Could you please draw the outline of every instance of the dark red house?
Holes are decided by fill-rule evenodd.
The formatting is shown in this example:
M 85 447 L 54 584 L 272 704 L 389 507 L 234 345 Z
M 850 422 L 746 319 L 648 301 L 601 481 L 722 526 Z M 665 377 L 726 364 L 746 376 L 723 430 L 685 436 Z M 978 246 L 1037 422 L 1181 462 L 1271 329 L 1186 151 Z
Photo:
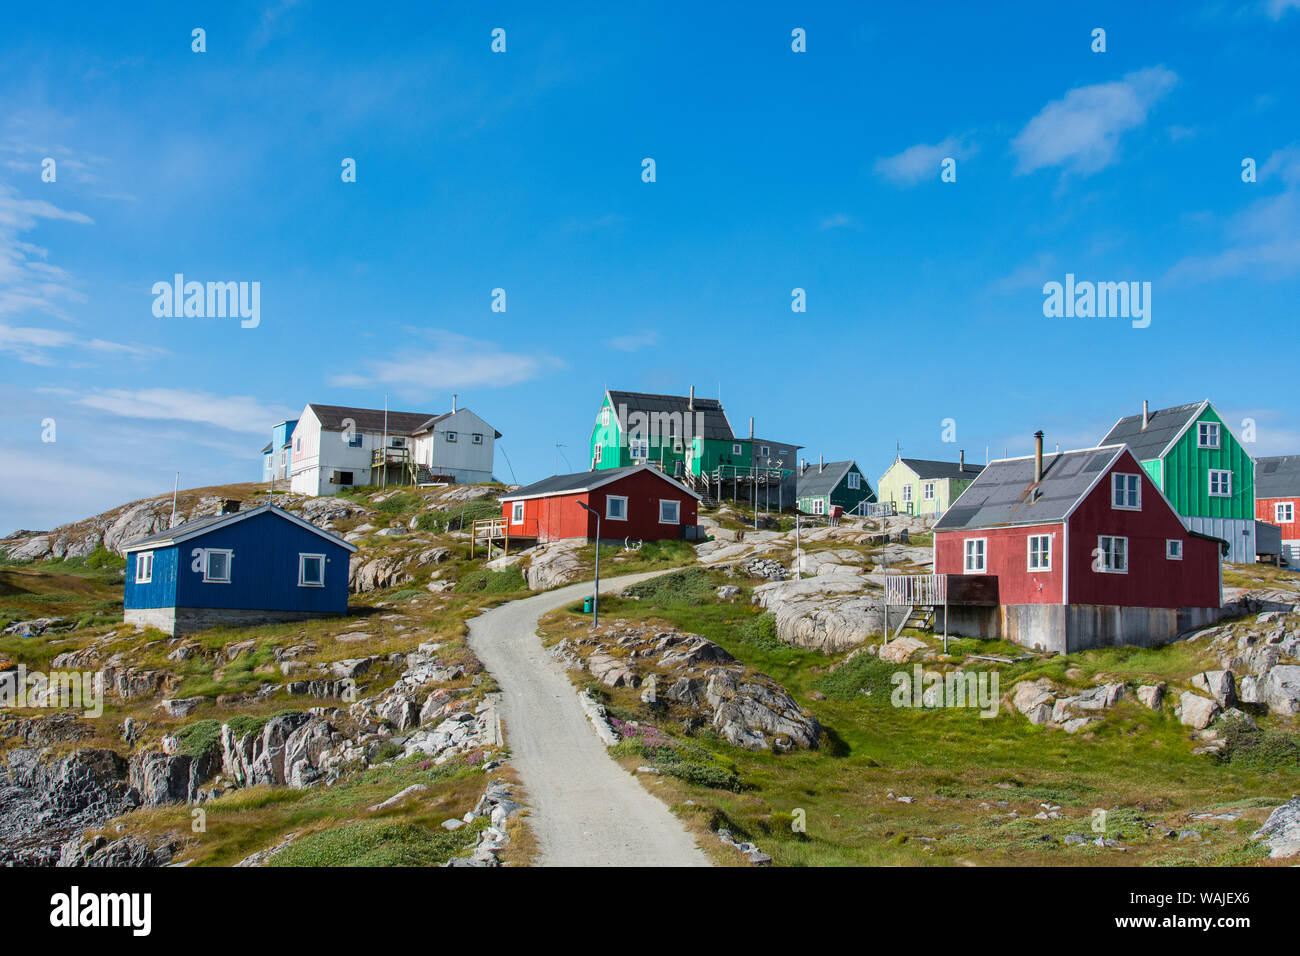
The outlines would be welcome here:
M 984 637 L 1003 637 L 1025 645 L 1063 652 L 1107 644 L 1155 644 L 1216 618 L 1221 602 L 1221 540 L 1187 530 L 1179 516 L 1125 444 L 1042 455 L 1042 435 L 1038 432 L 1036 455 L 991 462 L 935 525 L 934 562 L 936 574 L 996 577 L 997 607 L 949 607 L 949 630 Z
M 600 515 L 600 538 L 645 541 L 686 537 L 686 529 L 696 526 L 700 496 L 652 466 L 640 465 L 554 476 L 521 488 L 501 498 L 504 520 L 512 535 L 535 537 L 541 542 L 578 537 L 596 538 L 597 517 L 580 505 L 586 504 Z

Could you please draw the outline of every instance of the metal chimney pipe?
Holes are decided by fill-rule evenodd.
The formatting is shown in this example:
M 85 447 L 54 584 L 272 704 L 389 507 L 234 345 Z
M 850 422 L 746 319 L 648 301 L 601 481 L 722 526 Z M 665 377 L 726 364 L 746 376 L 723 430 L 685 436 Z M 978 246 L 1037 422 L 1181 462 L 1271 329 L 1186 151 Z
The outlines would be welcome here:
M 823 455 L 819 455 L 819 474 L 821 474 L 824 468 Z
M 695 388 L 693 384 L 690 387 L 688 402 L 688 410 L 693 412 L 694 410 Z
M 453 393 L 451 410 L 454 414 L 457 410 L 457 394 Z
M 964 449 L 959 451 L 959 472 L 964 472 L 965 467 L 964 464 Z
M 1147 400 L 1143 400 L 1142 425 L 1141 427 L 1143 431 L 1148 427 L 1149 421 L 1149 404 Z
M 754 419 L 752 415 L 749 420 L 749 439 L 752 441 L 754 437 Z
M 1043 471 L 1043 444 L 1044 432 L 1040 430 L 1035 433 L 1035 463 L 1034 484 L 1041 483 Z

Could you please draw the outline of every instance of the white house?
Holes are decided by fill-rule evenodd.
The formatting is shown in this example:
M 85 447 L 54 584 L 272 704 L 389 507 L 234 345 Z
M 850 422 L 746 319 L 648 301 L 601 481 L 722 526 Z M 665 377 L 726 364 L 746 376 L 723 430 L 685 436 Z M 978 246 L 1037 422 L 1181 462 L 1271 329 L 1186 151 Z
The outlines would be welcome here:
M 501 435 L 466 408 L 440 414 L 308 404 L 294 429 L 291 442 L 291 490 L 298 494 L 329 495 L 347 487 L 386 484 L 424 484 L 443 481 L 465 483 L 491 480 L 495 439 Z

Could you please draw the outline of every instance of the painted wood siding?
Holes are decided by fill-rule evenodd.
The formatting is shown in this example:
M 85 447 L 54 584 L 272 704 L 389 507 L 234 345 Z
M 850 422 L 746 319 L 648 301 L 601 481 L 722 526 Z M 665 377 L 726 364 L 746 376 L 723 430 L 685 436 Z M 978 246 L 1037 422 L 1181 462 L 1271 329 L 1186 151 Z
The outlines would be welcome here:
M 154 561 L 151 582 L 139 584 L 136 579 L 139 558 L 144 552 L 132 552 L 127 555 L 126 577 L 124 583 L 124 609 L 173 607 L 175 601 L 178 572 L 178 555 L 176 546 L 153 549 Z
M 1176 510 L 1183 516 L 1230 519 L 1255 519 L 1254 488 L 1254 463 L 1227 426 L 1211 407 L 1207 407 L 1164 458 L 1163 465 L 1165 480 L 1163 490 Z M 1211 469 L 1225 469 L 1233 472 L 1231 498 L 1213 497 L 1209 494 L 1209 473 Z M 1220 447 L 1216 449 L 1198 448 L 1198 422 L 1213 422 L 1220 424 Z
M 936 533 L 934 546 L 935 572 L 946 574 L 965 574 L 965 541 L 969 539 L 985 539 L 986 575 L 997 576 L 1000 602 L 1004 604 L 1058 604 L 1063 602 L 1064 562 L 1064 526 L 1058 523 L 1023 527 L 944 531 Z M 1028 570 L 1028 540 L 1035 535 L 1051 536 L 1050 569 L 1032 572 Z
M 698 518 L 697 500 L 650 471 L 641 471 L 589 492 L 558 494 L 523 500 L 525 531 L 535 529 L 540 541 L 577 537 L 593 538 L 596 533 L 596 519 L 578 503 L 587 503 L 601 514 L 600 533 L 604 539 L 621 539 L 627 537 L 641 541 L 682 538 L 686 526 L 696 525 Z M 627 497 L 627 520 L 607 519 L 607 499 L 610 495 Z M 675 524 L 659 522 L 659 499 L 676 500 L 679 504 L 679 521 Z M 511 521 L 514 501 L 502 501 L 502 515 L 507 522 Z

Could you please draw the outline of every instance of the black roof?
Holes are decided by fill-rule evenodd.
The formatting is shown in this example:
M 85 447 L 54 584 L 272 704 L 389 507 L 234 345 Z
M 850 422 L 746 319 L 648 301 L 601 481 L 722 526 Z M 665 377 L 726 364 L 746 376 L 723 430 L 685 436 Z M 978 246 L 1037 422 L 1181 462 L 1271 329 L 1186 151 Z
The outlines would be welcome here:
M 426 412 L 404 412 L 391 410 L 375 409 L 315 404 L 308 405 L 324 429 L 339 430 L 345 429 L 345 420 L 351 419 L 355 429 L 365 431 L 383 431 L 387 414 L 387 429 L 392 434 L 412 434 L 451 413 L 436 415 Z
M 501 501 L 523 498 L 579 492 L 593 489 L 639 471 L 647 470 L 698 498 L 697 494 L 687 489 L 674 479 L 650 465 L 639 464 L 607 469 L 594 469 L 589 471 L 553 476 L 519 488 L 501 497 Z
M 961 469 L 958 462 L 908 458 L 899 459 L 922 479 L 973 478 L 983 470 L 983 466 L 967 463 Z
M 689 397 L 625 391 L 609 390 L 608 395 L 617 415 L 620 406 L 626 406 L 628 416 L 637 411 L 650 415 L 657 413 L 679 414 L 684 417 L 692 414 Z M 734 441 L 734 434 L 720 402 L 715 399 L 695 397 L 694 402 L 694 413 L 702 414 L 703 424 L 702 438 Z
M 815 465 L 809 463 L 805 472 L 798 477 L 796 494 L 801 497 L 826 495 L 832 492 L 855 465 L 851 459 L 846 461 L 824 463 L 819 474 Z
M 1207 402 L 1201 401 L 1148 412 L 1148 426 L 1143 429 L 1141 413 L 1121 418 L 1101 441 L 1100 445 L 1127 444 L 1141 462 L 1159 458 L 1170 443 L 1197 415 Z
M 968 529 L 1054 522 L 1066 517 L 1099 477 L 1124 450 L 1122 445 L 1044 454 L 1042 481 L 1034 487 L 1035 458 L 1030 456 L 993 461 L 977 476 L 935 525 L 935 530 Z
M 1266 498 L 1292 496 L 1300 496 L 1300 455 L 1262 457 L 1256 460 L 1255 481 L 1255 493 L 1257 498 Z

